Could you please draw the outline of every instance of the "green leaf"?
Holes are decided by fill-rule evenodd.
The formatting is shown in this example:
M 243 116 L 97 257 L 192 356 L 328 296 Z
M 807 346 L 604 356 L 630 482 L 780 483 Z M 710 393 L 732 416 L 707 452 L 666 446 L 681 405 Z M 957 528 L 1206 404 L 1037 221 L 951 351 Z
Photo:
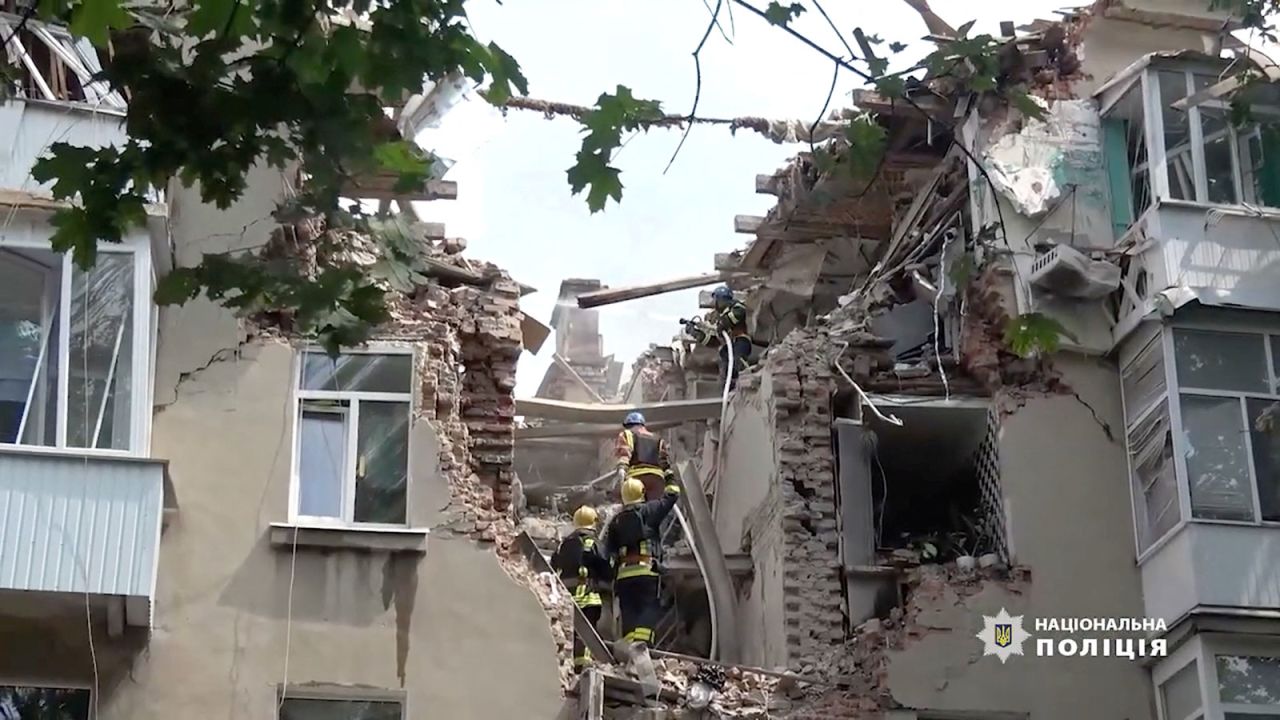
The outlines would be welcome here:
M 383 169 L 403 174 L 414 174 L 425 175 L 429 168 L 429 163 L 421 157 L 416 145 L 406 140 L 383 142 L 374 148 L 374 158 Z
M 620 178 L 620 171 L 608 165 L 600 154 L 580 151 L 577 156 L 577 163 L 566 171 L 573 194 L 577 195 L 584 189 L 589 187 L 586 200 L 591 213 L 595 213 L 603 210 L 608 198 L 612 197 L 616 202 L 620 202 L 623 188 Z
M 50 147 L 49 154 L 39 158 L 33 166 L 31 172 L 32 178 L 42 184 L 53 180 L 52 195 L 58 199 L 71 199 L 89 185 L 94 175 L 92 167 L 99 152 L 93 148 L 73 146 L 66 143 L 55 143 Z
M 505 104 L 512 95 L 511 89 L 513 85 L 518 92 L 523 95 L 528 92 L 527 80 L 523 75 L 516 60 L 495 43 L 489 43 L 488 50 L 491 58 L 487 68 L 492 79 L 492 83 L 486 92 L 485 96 L 492 104 L 499 105 Z
M 1020 315 L 1010 319 L 1005 329 L 1004 341 L 1011 351 L 1023 358 L 1039 353 L 1052 354 L 1058 350 L 1062 337 L 1066 337 L 1074 342 L 1078 342 L 1076 336 L 1066 330 L 1060 322 L 1041 313 L 1034 312 Z
M 976 18 L 975 20 L 971 20 L 961 25 L 956 31 L 958 38 L 965 38 L 976 23 Z
M 201 286 L 199 277 L 195 269 L 179 267 L 159 279 L 156 285 L 156 289 L 153 297 L 157 305 L 175 305 L 184 303 L 196 297 L 199 293 Z
M 97 239 L 94 228 L 86 211 L 81 207 L 61 208 L 50 218 L 50 223 L 57 228 L 50 240 L 52 249 L 59 252 L 72 251 L 75 263 L 82 268 L 92 267 L 96 259 Z
M 120 5 L 120 0 L 84 0 L 72 10 L 70 30 L 73 34 L 89 39 L 96 46 L 105 47 L 108 43 L 110 29 L 122 29 L 130 26 L 133 22 L 131 16 Z
M 1039 120 L 1043 120 L 1047 113 L 1046 108 L 1039 103 L 1031 96 L 1025 92 L 1017 91 L 1010 91 L 1007 96 L 1011 103 L 1025 116 Z
M 878 79 L 876 83 L 877 92 L 884 97 L 896 98 L 905 95 L 905 81 L 902 76 L 896 75 Z
M 901 52 L 907 49 L 907 45 L 903 43 L 894 41 L 896 42 L 890 42 L 889 47 L 890 51 L 896 54 Z
M 977 269 L 975 259 L 972 252 L 965 252 L 953 261 L 949 270 L 948 275 L 952 282 L 954 287 L 961 288 L 967 285 L 969 281 L 975 274 Z
M 188 33 L 197 38 L 203 38 L 214 32 L 221 38 L 224 32 L 227 38 L 234 40 L 251 34 L 254 30 L 252 0 L 194 0 L 194 7 L 188 16 Z
M 765 11 L 765 18 L 772 24 L 778 26 L 785 26 L 807 9 L 798 3 L 792 3 L 785 6 L 775 0 L 769 3 Z
M 844 134 L 849 144 L 848 157 L 852 174 L 855 179 L 861 181 L 870 180 L 879 167 L 885 151 L 887 132 L 871 115 L 863 115 L 853 119 L 845 129 Z

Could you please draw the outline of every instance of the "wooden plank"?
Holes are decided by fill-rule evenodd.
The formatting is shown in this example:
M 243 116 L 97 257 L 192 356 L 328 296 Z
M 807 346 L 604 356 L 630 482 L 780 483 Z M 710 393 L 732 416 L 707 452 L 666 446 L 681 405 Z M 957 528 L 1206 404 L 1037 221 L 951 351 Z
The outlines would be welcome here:
M 740 253 L 716 253 L 714 256 L 714 269 L 718 272 L 733 272 L 738 270 L 740 259 Z
M 348 198 L 373 200 L 406 198 L 414 201 L 452 200 L 457 198 L 457 183 L 452 181 L 432 180 L 427 181 L 417 189 L 406 192 L 397 190 L 395 186 L 400 178 L 397 174 L 380 173 L 355 178 L 343 187 L 341 195 Z
M 652 284 L 611 289 L 604 289 L 582 294 L 577 297 L 578 308 L 588 309 L 611 304 L 722 282 L 729 279 L 743 276 L 743 273 L 726 273 L 720 272 L 680 278 Z
M 40 195 L 25 191 L 7 190 L 0 189 L 0 206 L 54 210 L 72 207 L 71 203 L 46 196 Z M 146 214 L 151 217 L 167 217 L 167 210 L 164 204 L 148 203 L 144 206 Z
M 517 398 L 515 414 L 527 417 L 535 417 L 564 421 L 618 425 L 627 414 L 634 411 L 642 412 L 650 423 L 665 422 L 681 422 L 719 418 L 721 409 L 721 397 L 690 400 L 683 400 L 635 404 L 637 405 L 579 403 L 538 398 Z
M 736 215 L 734 218 L 734 229 L 736 233 L 751 234 L 756 233 L 766 220 L 763 216 L 747 215 Z
M 668 572 L 688 574 L 700 572 L 697 566 L 695 558 L 690 555 L 681 555 L 677 556 L 669 555 L 663 562 L 663 566 Z M 739 577 L 749 575 L 753 572 L 753 563 L 749 554 L 741 553 L 734 553 L 725 556 L 725 563 L 729 573 Z
M 604 707 L 604 679 L 596 669 L 588 669 L 582 676 L 579 682 L 579 720 L 602 720 Z
M 573 607 L 573 618 L 574 630 L 596 659 L 607 664 L 615 664 L 615 659 L 609 646 L 601 639 L 594 626 L 575 604 L 570 603 Z M 527 532 L 521 532 L 517 538 L 517 544 L 536 572 L 549 574 L 559 586 L 561 592 L 568 596 L 573 595 L 563 584 L 547 559 Z

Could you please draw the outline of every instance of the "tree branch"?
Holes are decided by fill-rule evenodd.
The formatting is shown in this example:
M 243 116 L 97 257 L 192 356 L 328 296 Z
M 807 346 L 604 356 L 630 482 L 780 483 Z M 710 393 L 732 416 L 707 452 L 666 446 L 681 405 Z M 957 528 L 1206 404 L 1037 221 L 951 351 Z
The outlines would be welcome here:
M 695 65 L 695 94 L 692 107 L 688 116 L 688 123 L 674 152 L 663 172 L 664 175 L 670 169 L 692 131 L 693 124 L 700 99 L 702 80 L 700 60 L 700 54 L 710 36 L 712 29 L 718 25 L 718 16 L 724 0 L 716 0 L 716 4 L 710 21 L 701 39 L 692 54 Z

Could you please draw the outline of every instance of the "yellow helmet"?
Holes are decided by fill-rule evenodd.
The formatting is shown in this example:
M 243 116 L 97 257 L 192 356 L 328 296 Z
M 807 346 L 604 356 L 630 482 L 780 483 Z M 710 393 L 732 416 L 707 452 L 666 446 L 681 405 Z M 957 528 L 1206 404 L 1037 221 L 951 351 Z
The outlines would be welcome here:
M 573 518 L 575 528 L 589 528 L 594 527 L 597 521 L 597 514 L 593 507 L 587 506 L 581 506 L 575 512 Z
M 645 489 L 644 485 L 640 480 L 633 478 L 628 478 L 621 484 L 621 495 L 624 504 L 631 504 L 643 500 L 645 493 Z

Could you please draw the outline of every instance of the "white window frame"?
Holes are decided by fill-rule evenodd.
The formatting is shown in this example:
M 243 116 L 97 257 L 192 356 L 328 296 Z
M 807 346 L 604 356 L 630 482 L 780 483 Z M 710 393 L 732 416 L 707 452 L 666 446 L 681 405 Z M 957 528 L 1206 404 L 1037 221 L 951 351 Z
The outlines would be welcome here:
M 94 720 L 94 688 L 90 685 L 64 682 L 60 681 L 48 681 L 28 679 L 16 679 L 6 676 L 0 678 L 0 686 L 9 687 L 26 687 L 43 689 L 64 690 L 85 691 L 89 692 L 89 701 L 88 716 L 89 720 Z
M 1229 104 L 1218 100 L 1210 100 L 1187 107 L 1189 130 L 1193 197 L 1176 199 L 1171 195 L 1168 179 L 1168 149 L 1164 144 L 1164 110 L 1160 95 L 1160 72 L 1181 73 L 1186 84 L 1185 97 L 1196 93 L 1194 76 L 1215 76 L 1221 73 L 1209 65 L 1168 61 L 1152 64 L 1143 71 L 1141 80 L 1147 129 L 1147 163 L 1130 171 L 1146 170 L 1153 197 L 1161 201 L 1227 207 L 1257 204 L 1253 186 L 1244 182 L 1244 168 L 1252 166 L 1246 139 L 1256 128 L 1237 129 L 1231 126 L 1213 135 L 1215 139 L 1226 133 L 1231 151 L 1236 202 L 1226 203 L 1209 200 L 1201 112 L 1201 107 L 1229 112 Z M 1252 108 L 1255 114 L 1275 115 L 1280 111 L 1267 107 Z
M 350 391 L 302 390 L 303 359 L 307 353 L 326 353 L 324 349 L 315 345 L 302 345 L 295 348 L 292 378 L 293 392 L 292 413 L 292 456 L 288 515 L 290 523 L 301 525 L 357 529 L 403 529 L 411 526 L 412 468 L 412 431 L 414 419 L 417 372 L 416 362 L 412 362 L 408 391 L 404 393 Z M 398 524 L 357 522 L 354 518 L 356 473 L 359 418 L 359 402 L 363 401 L 403 402 L 408 406 L 410 419 L 410 447 L 407 471 L 405 522 Z M 346 401 L 350 403 L 344 411 L 333 409 L 334 414 L 341 412 L 347 417 L 341 518 L 299 514 L 300 488 L 300 446 L 303 405 L 308 400 Z M 343 348 L 343 355 L 407 355 L 416 360 L 414 347 L 404 345 L 376 342 L 360 348 Z
M 57 409 L 56 437 L 53 445 L 36 445 L 0 442 L 0 450 L 13 450 L 29 453 L 126 457 L 148 457 L 150 453 L 150 436 L 154 380 L 151 348 L 156 329 L 153 319 L 151 295 L 154 281 L 150 253 L 150 242 L 145 233 L 126 236 L 121 243 L 99 243 L 98 254 L 127 254 L 133 256 L 132 363 L 130 422 L 130 448 L 126 450 L 68 446 L 67 441 L 67 424 L 70 354 L 70 307 L 72 300 L 72 281 L 73 259 L 70 253 L 62 253 L 58 311 L 64 321 L 59 324 L 58 346 Z M 0 249 L 21 249 L 54 252 L 48 240 L 0 236 Z
M 1174 434 L 1175 460 L 1183 512 L 1187 522 L 1232 525 L 1280 527 L 1280 521 L 1262 520 L 1256 468 L 1253 454 L 1251 424 L 1247 409 L 1247 400 L 1251 398 L 1280 401 L 1280 376 L 1275 372 L 1271 342 L 1272 337 L 1280 341 L 1280 328 L 1253 325 L 1213 324 L 1203 321 L 1191 321 L 1168 326 L 1163 329 L 1166 361 L 1165 368 L 1169 399 L 1169 407 Z M 1185 432 L 1181 410 L 1181 395 L 1233 399 L 1238 402 L 1245 432 L 1244 443 L 1252 495 L 1252 520 L 1233 520 L 1195 517 L 1191 502 L 1189 474 L 1186 461 Z M 1264 343 L 1267 380 L 1271 393 L 1262 393 L 1209 389 L 1184 386 L 1177 378 L 1177 360 L 1174 344 L 1174 331 L 1214 332 L 1257 336 Z
M 1165 337 L 1171 337 L 1166 327 L 1160 327 L 1149 339 L 1141 343 L 1130 358 L 1121 358 L 1119 363 L 1121 388 L 1121 403 L 1124 428 L 1125 450 L 1134 524 L 1134 548 L 1139 563 L 1177 534 L 1186 523 L 1189 516 L 1189 492 L 1183 492 L 1184 483 L 1179 467 L 1180 426 L 1175 411 L 1177 385 L 1171 380 L 1170 365 L 1174 360 Z M 1153 538 L 1147 547 L 1143 549 L 1142 536 L 1145 526 L 1149 525 L 1145 498 L 1137 494 L 1137 469 L 1133 462 L 1133 449 L 1128 445 L 1131 432 L 1163 409 L 1168 413 L 1174 451 L 1174 481 L 1178 507 L 1178 520 L 1162 535 Z M 1131 421 L 1127 420 L 1133 398 L 1127 397 L 1123 390 L 1123 376 L 1125 371 L 1137 362 L 1146 348 L 1153 343 L 1158 344 L 1165 376 L 1165 386 L 1163 391 L 1137 412 Z
M 1202 713 L 1191 718 L 1201 717 L 1205 720 L 1223 720 L 1227 712 L 1248 715 L 1280 714 L 1280 704 L 1260 705 L 1221 702 L 1216 661 L 1217 656 L 1247 656 L 1280 657 L 1280 638 L 1202 633 L 1192 637 L 1181 647 L 1152 670 L 1152 678 L 1160 720 L 1191 720 L 1180 718 L 1169 718 L 1165 710 L 1159 688 L 1167 680 L 1193 660 L 1198 662 Z
M 345 701 L 368 702 L 394 702 L 399 704 L 401 720 L 409 719 L 407 692 L 400 690 L 386 690 L 370 688 L 354 688 L 342 685 L 308 684 L 306 685 L 291 685 L 277 688 L 277 709 L 272 720 L 279 720 L 285 699 L 311 700 L 341 702 Z

